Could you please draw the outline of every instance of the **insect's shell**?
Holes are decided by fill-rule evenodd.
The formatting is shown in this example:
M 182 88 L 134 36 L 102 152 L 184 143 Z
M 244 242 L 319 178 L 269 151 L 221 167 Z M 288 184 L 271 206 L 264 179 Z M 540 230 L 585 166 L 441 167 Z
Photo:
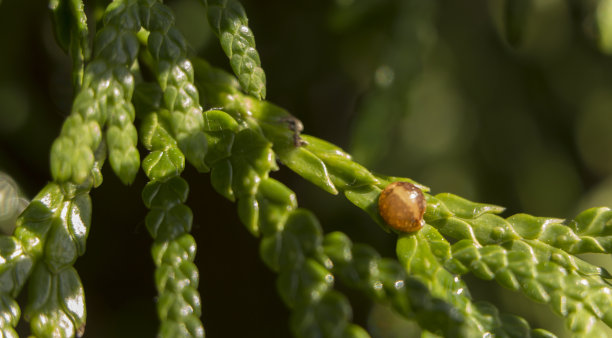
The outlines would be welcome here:
M 378 201 L 379 213 L 388 225 L 397 230 L 403 232 L 413 232 L 421 229 L 424 224 L 423 217 L 426 207 L 426 202 L 422 191 L 414 185 L 408 182 L 395 182 L 388 185 L 381 193 Z

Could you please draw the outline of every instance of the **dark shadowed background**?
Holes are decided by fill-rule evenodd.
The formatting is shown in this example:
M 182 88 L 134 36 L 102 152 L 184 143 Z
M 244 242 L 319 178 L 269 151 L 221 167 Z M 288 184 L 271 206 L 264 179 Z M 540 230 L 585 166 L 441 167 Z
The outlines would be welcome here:
M 267 77 L 269 100 L 282 106 L 303 121 L 306 133 L 326 139 L 350 151 L 357 161 L 382 174 L 410 177 L 430 187 L 434 193 L 448 191 L 470 199 L 507 206 L 506 215 L 523 211 L 540 216 L 571 217 L 589 206 L 612 206 L 612 66 L 611 47 L 612 29 L 606 28 L 602 7 L 611 6 L 609 0 L 516 1 L 518 8 L 507 7 L 507 0 L 452 1 L 408 0 L 264 1 L 243 0 Z M 0 6 L 0 170 L 13 178 L 25 199 L 33 197 L 50 178 L 48 153 L 71 107 L 70 59 L 55 43 L 46 1 L 3 0 Z M 92 192 L 94 213 L 86 254 L 75 263 L 85 287 L 88 309 L 86 337 L 153 337 L 156 331 L 155 294 L 150 248 L 152 242 L 144 225 L 145 209 L 139 196 L 146 179 L 141 172 L 132 187 L 124 187 L 106 165 L 103 185 Z M 258 240 L 250 235 L 239 222 L 234 205 L 214 192 L 207 177 L 188 167 L 184 175 L 192 187 L 188 203 L 194 212 L 194 236 L 197 241 L 204 326 L 209 337 L 288 337 L 288 313 L 275 291 L 275 277 L 258 258 Z M 383 232 L 367 215 L 339 197 L 330 196 L 282 167 L 273 175 L 297 192 L 299 203 L 317 213 L 325 231 L 344 230 L 357 242 L 370 242 L 385 256 L 394 256 L 394 236 Z M 212 64 L 229 70 L 228 63 L 207 23 L 204 8 L 197 0 L 167 1 L 174 11 L 177 24 L 191 44 L 192 52 L 209 60 Z M 467 277 L 474 299 L 494 301 L 503 310 L 524 315 L 533 325 L 564 335 L 562 322 L 546 308 L 493 284 Z M 348 290 L 356 322 L 366 327 L 377 337 L 408 337 L 414 326 L 390 314 L 390 310 Z M 108 1 L 85 1 L 92 31 Z M 600 264 L 609 264 L 609 258 L 590 257 Z M 24 336 L 28 325 L 21 325 Z

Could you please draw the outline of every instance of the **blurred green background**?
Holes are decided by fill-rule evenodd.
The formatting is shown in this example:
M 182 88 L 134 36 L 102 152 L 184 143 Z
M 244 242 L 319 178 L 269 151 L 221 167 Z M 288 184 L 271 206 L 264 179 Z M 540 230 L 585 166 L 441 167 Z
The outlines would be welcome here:
M 305 123 L 305 132 L 329 140 L 350 151 L 357 161 L 382 174 L 410 177 L 430 187 L 434 193 L 448 191 L 470 199 L 507 206 L 506 216 L 521 211 L 541 216 L 572 217 L 580 210 L 594 206 L 612 206 L 612 55 L 612 0 L 497 0 L 459 1 L 407 0 L 265 1 L 243 0 L 268 79 L 268 99 L 286 108 Z M 48 160 L 49 149 L 71 107 L 70 59 L 55 44 L 46 1 L 3 0 L 0 7 L 0 171 L 8 176 L 0 176 L 0 224 L 6 232 L 26 199 L 33 197 L 50 178 Z M 104 185 L 93 191 L 94 213 L 87 252 L 76 264 L 85 288 L 89 312 L 86 337 L 153 337 L 156 329 L 155 296 L 150 258 L 150 238 L 144 225 L 145 209 L 139 196 L 146 179 L 141 173 L 132 187 L 124 187 L 106 166 Z M 192 187 L 188 203 L 194 212 L 194 235 L 197 239 L 204 326 L 209 337 L 288 337 L 288 312 L 275 293 L 275 276 L 258 260 L 258 241 L 247 233 L 236 216 L 235 206 L 213 192 L 208 177 L 188 168 L 185 174 Z M 274 176 L 296 191 L 301 205 L 317 213 L 326 231 L 344 230 L 357 242 L 370 242 L 385 256 L 394 256 L 394 236 L 381 231 L 366 215 L 341 198 L 330 196 L 281 167 Z M 177 24 L 191 44 L 192 52 L 229 71 L 229 65 L 207 23 L 204 8 L 197 0 L 176 0 L 167 2 L 175 12 Z M 495 285 L 467 277 L 474 299 L 494 301 L 502 310 L 524 315 L 532 324 L 564 336 L 562 322 L 545 307 Z M 339 285 L 350 296 L 356 322 L 367 327 L 375 337 L 410 337 L 415 327 L 393 315 L 387 307 L 372 305 L 369 300 Z M 85 1 L 92 32 L 108 1 Z M 596 263 L 610 266 L 610 257 L 590 256 Z

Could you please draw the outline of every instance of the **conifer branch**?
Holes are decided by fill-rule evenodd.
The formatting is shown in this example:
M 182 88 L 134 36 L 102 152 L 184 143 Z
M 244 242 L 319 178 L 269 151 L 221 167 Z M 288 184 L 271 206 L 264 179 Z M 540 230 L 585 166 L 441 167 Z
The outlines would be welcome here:
M 248 20 L 243 7 L 238 0 L 201 0 L 204 4 L 207 10 L 207 15 L 210 26 L 219 39 L 223 50 L 229 59 L 232 68 L 238 79 L 243 90 L 258 99 L 265 99 L 266 93 L 266 79 L 264 71 L 261 67 L 259 54 L 255 48 L 255 39 L 251 30 L 248 25 Z
M 472 202 L 451 194 L 439 194 L 434 197 L 425 193 L 428 205 L 424 219 L 446 236 L 457 239 L 466 239 L 477 247 L 490 244 L 519 243 L 523 250 L 530 250 L 537 259 L 542 262 L 550 260 L 559 268 L 588 278 L 589 287 L 606 292 L 612 291 L 603 279 L 610 276 L 604 269 L 592 265 L 574 256 L 574 252 L 605 251 L 610 223 L 606 209 L 587 210 L 567 226 L 558 221 L 525 215 L 515 215 L 505 219 L 495 214 L 502 212 L 503 208 L 497 206 Z M 348 200 L 368 213 L 383 229 L 390 230 L 378 212 L 378 198 L 383 188 L 392 182 L 409 179 L 376 175 L 353 161 L 350 156 L 337 146 L 310 136 L 300 135 L 307 145 L 296 145 L 294 132 L 282 123 L 292 115 L 272 104 L 251 99 L 238 91 L 231 77 L 203 62 L 197 62 L 196 80 L 200 85 L 201 91 L 211 105 L 223 107 L 244 124 L 258 131 L 272 143 L 274 151 L 282 163 L 306 179 L 333 194 L 343 192 Z M 588 316 L 572 316 L 573 327 L 591 327 Z M 473 319 L 479 316 L 471 316 L 471 306 L 465 305 L 465 313 Z M 443 274 L 448 274 L 441 260 L 438 264 Z M 450 247 L 447 241 L 440 235 L 440 243 Z M 430 240 L 424 238 L 421 247 L 427 247 Z M 429 189 L 413 181 L 425 192 Z M 599 313 L 596 317 L 605 321 L 603 314 Z M 569 312 L 556 311 L 560 314 L 570 316 Z M 473 328 L 484 327 L 478 323 L 474 323 Z M 558 283 L 571 283 L 568 278 Z M 574 229 L 583 236 L 574 234 Z M 434 291 L 434 296 L 442 295 Z M 504 327 L 500 324 L 493 327 Z
M 76 91 L 79 89 L 83 81 L 85 64 L 89 59 L 91 52 L 89 46 L 89 34 L 87 24 L 87 19 L 82 0 L 50 0 L 49 5 L 52 15 L 56 39 L 60 47 L 70 54 L 72 58 L 73 74 L 73 85 Z
M 199 277 L 198 270 L 194 263 L 196 248 L 195 240 L 189 233 L 191 229 L 193 216 L 190 208 L 184 204 L 187 198 L 189 185 L 180 175 L 185 166 L 185 157 L 179 148 L 178 143 L 169 131 L 168 122 L 161 113 L 161 88 L 154 84 L 143 83 L 136 87 L 136 106 L 142 119 L 141 134 L 141 142 L 150 152 L 142 162 L 143 169 L 150 181 L 143 190 L 142 195 L 145 206 L 150 209 L 145 219 L 145 224 L 154 242 L 152 248 L 152 256 L 156 267 L 155 276 L 155 284 L 159 295 L 157 303 L 157 313 L 161 323 L 158 333 L 159 337 L 204 337 L 204 328 L 200 320 L 201 312 L 201 299 L 198 291 Z

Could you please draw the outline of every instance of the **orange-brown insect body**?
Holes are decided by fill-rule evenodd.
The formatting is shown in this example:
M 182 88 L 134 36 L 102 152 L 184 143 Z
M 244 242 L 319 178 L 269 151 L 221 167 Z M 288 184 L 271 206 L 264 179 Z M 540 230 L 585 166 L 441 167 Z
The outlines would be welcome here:
M 379 213 L 388 225 L 399 231 L 406 232 L 413 232 L 421 229 L 424 223 L 423 217 L 426 207 L 426 202 L 422 191 L 413 184 L 406 182 L 395 182 L 388 185 L 381 193 L 378 201 Z

